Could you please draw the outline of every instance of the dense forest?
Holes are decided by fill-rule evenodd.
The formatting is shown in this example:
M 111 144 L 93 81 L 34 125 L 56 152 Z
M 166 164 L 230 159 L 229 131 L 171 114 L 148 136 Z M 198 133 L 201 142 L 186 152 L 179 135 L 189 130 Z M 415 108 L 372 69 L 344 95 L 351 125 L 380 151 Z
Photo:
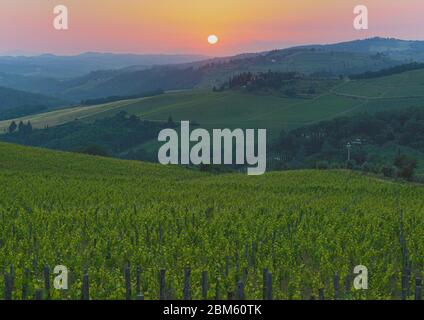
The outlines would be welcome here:
M 0 120 L 4 120 L 13 119 L 26 116 L 44 112 L 48 111 L 50 109 L 45 105 L 20 105 L 18 106 L 0 111 Z
M 120 112 L 112 117 L 97 120 L 93 123 L 89 123 L 78 120 L 54 127 L 47 127 L 43 129 L 33 129 L 31 123 L 18 123 L 12 122 L 9 128 L 9 133 L 1 136 L 1 140 L 8 142 L 68 151 L 73 151 L 105 156 L 110 156 L 142 160 L 153 160 L 143 151 L 136 148 L 145 142 L 156 138 L 160 130 L 165 127 L 176 127 L 171 118 L 167 123 L 163 123 L 147 121 L 142 120 L 134 115 L 129 115 L 125 112 Z
M 272 147 L 272 151 L 277 155 L 278 162 L 277 167 L 282 168 L 306 168 L 317 167 L 321 168 L 345 166 L 347 160 L 351 160 L 347 164 L 351 168 L 357 168 L 376 172 L 381 172 L 387 175 L 395 175 L 394 170 L 407 165 L 413 169 L 417 166 L 416 160 L 403 154 L 401 148 L 408 148 L 419 153 L 424 153 L 424 110 L 419 108 L 411 108 L 409 109 L 388 111 L 372 114 L 364 113 L 349 117 L 344 117 L 322 122 L 288 132 L 282 131 L 280 136 Z M 377 159 L 370 158 L 370 150 L 377 148 L 384 149 L 387 145 L 398 146 L 399 150 L 395 158 L 389 156 Z M 413 172 L 401 173 L 406 178 L 411 178 Z M 350 150 L 350 159 L 348 159 L 348 146 Z

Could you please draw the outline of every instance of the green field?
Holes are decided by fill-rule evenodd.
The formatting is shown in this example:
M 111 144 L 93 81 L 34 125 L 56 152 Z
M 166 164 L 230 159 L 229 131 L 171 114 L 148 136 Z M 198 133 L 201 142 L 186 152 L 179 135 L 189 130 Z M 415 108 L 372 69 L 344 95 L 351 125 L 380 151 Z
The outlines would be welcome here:
M 119 108 L 124 107 L 128 104 L 146 98 L 141 98 L 129 101 L 125 100 L 117 102 L 91 106 L 82 106 L 57 110 L 39 114 L 22 117 L 14 120 L 17 122 L 22 121 L 26 122 L 30 120 L 34 128 L 38 128 L 42 129 L 48 126 L 55 126 L 63 124 L 76 119 L 84 119 L 88 117 L 93 117 L 98 114 L 105 112 L 109 110 L 119 110 Z M 0 132 L 4 132 L 8 127 L 13 120 L 7 120 L 3 121 L 0 121 Z
M 374 79 L 370 79 L 355 81 L 351 81 L 342 87 L 337 89 L 337 92 L 349 95 L 357 95 L 361 97 L 367 97 L 373 99 L 377 99 L 382 98 L 387 99 L 404 97 L 405 98 L 417 97 L 424 98 L 424 70 L 415 70 L 399 74 Z
M 166 121 L 171 115 L 174 121 L 187 120 L 195 121 L 200 125 L 208 129 L 213 128 L 266 128 L 270 130 L 271 136 L 283 129 L 292 129 L 320 121 L 364 111 L 375 112 L 394 108 L 419 107 L 424 106 L 424 70 L 418 70 L 396 75 L 373 79 L 341 82 L 329 91 L 309 99 L 301 98 L 288 98 L 269 95 L 251 94 L 238 91 L 213 92 L 202 90 L 193 90 L 174 92 L 169 92 L 163 95 L 132 100 L 128 100 L 94 106 L 70 108 L 22 118 L 16 120 L 31 121 L 34 127 L 41 128 L 58 125 L 77 119 L 92 121 L 101 117 L 110 116 L 123 110 L 149 120 Z M 5 132 L 11 121 L 0 121 L 0 131 Z
M 272 275 L 274 299 L 293 299 L 306 298 L 324 288 L 328 299 L 333 297 L 332 278 L 337 273 L 342 281 L 360 264 L 367 266 L 370 274 L 369 290 L 352 292 L 342 296 L 347 299 L 382 299 L 399 298 L 401 272 L 404 259 L 411 263 L 413 277 L 423 271 L 424 188 L 417 186 L 376 179 L 347 171 L 296 171 L 269 173 L 259 177 L 251 177 L 241 174 L 211 175 L 181 168 L 50 151 L 0 143 L 0 182 L 2 186 L 0 201 L 0 264 L 5 271 L 14 266 L 14 298 L 20 298 L 21 287 L 25 284 L 32 300 L 36 289 L 43 287 L 42 270 L 44 266 L 66 265 L 71 272 L 70 290 L 60 292 L 52 289 L 52 299 L 79 299 L 83 269 L 88 268 L 91 298 L 123 299 L 125 295 L 123 268 L 129 262 L 135 286 L 134 269 L 141 265 L 141 288 L 146 299 L 158 299 L 158 271 L 166 268 L 166 284 L 170 297 L 182 298 L 184 266 L 192 269 L 192 295 L 196 300 L 201 297 L 200 281 L 202 271 L 208 271 L 208 298 L 214 298 L 217 291 L 222 298 L 235 289 L 236 279 L 244 281 L 246 298 L 262 299 L 262 270 L 267 267 Z M 25 268 L 30 271 L 27 282 L 22 280 Z M 4 286 L 3 275 L 0 279 L 0 288 Z M 406 241 L 401 246 L 401 235 Z
M 339 96 L 329 93 L 313 99 L 286 98 L 273 96 L 257 95 L 231 91 L 227 92 L 217 93 L 206 91 L 185 91 L 187 92 L 169 93 L 161 96 L 139 99 L 132 101 L 122 101 L 103 105 L 66 109 L 22 118 L 14 121 L 31 121 L 34 127 L 39 128 L 58 125 L 77 119 L 91 121 L 103 117 L 112 116 L 122 110 L 145 119 L 157 121 L 166 121 L 171 116 L 174 121 L 187 120 L 195 121 L 204 128 L 267 128 L 273 133 L 279 132 L 282 128 L 291 129 L 364 109 L 367 102 L 360 99 Z M 4 132 L 10 124 L 11 120 L 0 122 L 0 130 Z
M 332 52 L 324 50 L 294 49 L 279 50 L 244 60 L 231 59 L 223 64 L 215 66 L 210 66 L 208 72 L 197 87 L 202 88 L 209 88 L 213 85 L 218 85 L 225 81 L 230 77 L 241 72 L 267 72 L 271 70 L 275 72 L 297 72 L 305 74 L 321 73 L 342 74 L 355 74 L 372 70 L 379 70 L 390 67 L 399 63 L 387 58 L 377 60 L 367 54 L 348 52 Z

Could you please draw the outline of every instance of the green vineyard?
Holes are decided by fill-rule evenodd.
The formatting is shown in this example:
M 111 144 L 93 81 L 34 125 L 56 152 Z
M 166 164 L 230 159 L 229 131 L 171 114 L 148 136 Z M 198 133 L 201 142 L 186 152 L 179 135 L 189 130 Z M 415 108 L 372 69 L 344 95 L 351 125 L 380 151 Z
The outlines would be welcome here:
M 340 287 L 345 288 L 345 279 L 352 279 L 354 266 L 365 265 L 369 273 L 369 289 L 344 292 L 344 299 L 400 299 L 405 286 L 403 274 L 408 269 L 411 284 L 424 270 L 424 190 L 421 186 L 378 179 L 347 171 L 293 171 L 270 173 L 257 177 L 235 174 L 214 175 L 187 169 L 43 150 L 0 143 L 0 234 L 1 298 L 10 293 L 13 299 L 20 299 L 23 287 L 30 300 L 45 287 L 45 272 L 47 265 L 52 279 L 55 265 L 65 265 L 69 271 L 69 290 L 50 290 L 50 299 L 80 299 L 83 287 L 89 285 L 91 299 L 125 299 L 129 285 L 140 290 L 145 300 L 163 297 L 182 299 L 187 296 L 187 274 L 190 269 L 190 298 L 226 298 L 241 289 L 236 286 L 242 284 L 245 299 L 263 299 L 263 270 L 267 269 L 272 276 L 265 281 L 272 289 L 272 299 L 308 299 L 325 290 L 327 298 L 333 298 L 335 274 L 340 280 Z M 131 298 L 136 298 L 137 290 L 133 290 Z

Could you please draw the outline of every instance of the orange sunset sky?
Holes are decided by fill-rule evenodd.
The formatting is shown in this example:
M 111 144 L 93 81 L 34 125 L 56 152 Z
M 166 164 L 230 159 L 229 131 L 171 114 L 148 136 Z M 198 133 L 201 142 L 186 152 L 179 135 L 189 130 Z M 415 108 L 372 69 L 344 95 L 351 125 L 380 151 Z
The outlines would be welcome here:
M 145 53 L 198 53 L 212 56 L 216 56 L 281 48 L 301 44 L 336 42 L 374 36 L 395 37 L 405 39 L 424 39 L 424 0 L 216 0 L 212 1 L 206 0 L 0 0 L 0 53 L 9 53 L 18 50 L 31 53 L 40 53 L 73 54 L 88 51 Z M 353 28 L 353 8 L 360 4 L 368 5 L 370 30 L 358 31 Z M 53 8 L 57 5 L 66 5 L 69 10 L 69 31 L 58 31 L 53 28 Z M 216 34 L 220 41 L 215 45 L 208 44 L 207 37 L 211 34 Z

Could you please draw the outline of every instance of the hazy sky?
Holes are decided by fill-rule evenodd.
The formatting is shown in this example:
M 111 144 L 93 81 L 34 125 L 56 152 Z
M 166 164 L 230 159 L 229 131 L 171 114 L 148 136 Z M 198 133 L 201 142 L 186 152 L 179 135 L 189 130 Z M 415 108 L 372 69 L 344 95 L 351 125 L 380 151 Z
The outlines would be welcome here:
M 35 53 L 73 54 L 88 51 L 150 53 L 199 53 L 213 56 L 273 49 L 299 44 L 335 42 L 373 36 L 384 36 L 408 39 L 424 39 L 424 0 L 210 0 L 0 0 L 0 53 L 11 52 L 18 50 Z M 360 4 L 367 5 L 369 10 L 369 31 L 358 31 L 353 28 L 353 8 Z M 69 31 L 58 31 L 53 28 L 53 8 L 57 5 L 66 5 L 69 10 Z M 218 44 L 212 46 L 207 43 L 207 36 L 214 33 L 220 38 Z

